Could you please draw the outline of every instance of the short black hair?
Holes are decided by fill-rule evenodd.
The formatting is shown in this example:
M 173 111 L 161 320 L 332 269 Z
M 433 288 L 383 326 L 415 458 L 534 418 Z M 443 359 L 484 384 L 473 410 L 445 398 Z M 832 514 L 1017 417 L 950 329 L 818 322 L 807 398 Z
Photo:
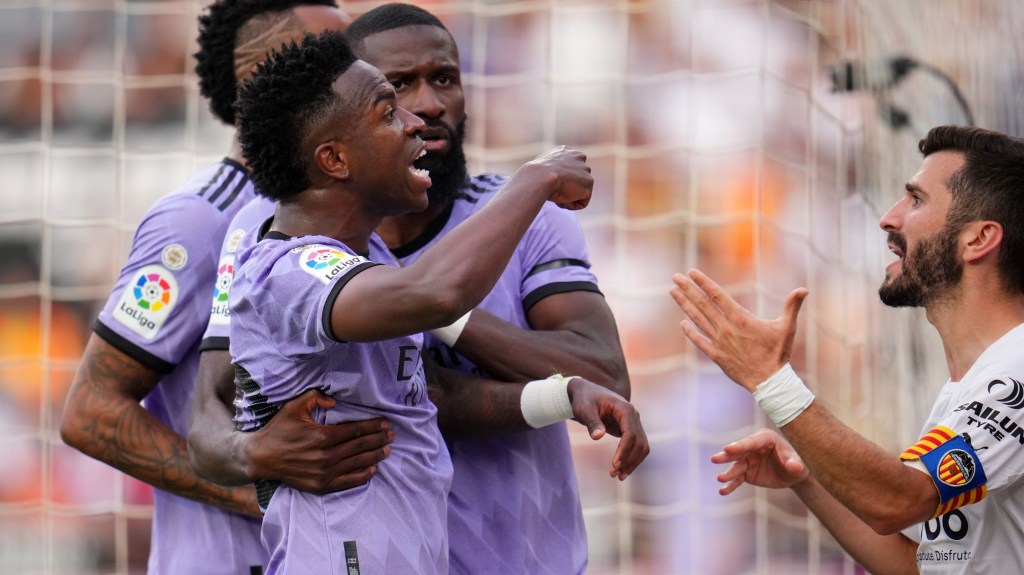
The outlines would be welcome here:
M 218 0 L 209 6 L 209 11 L 198 18 L 200 26 L 198 40 L 199 50 L 194 54 L 201 95 L 210 99 L 210 108 L 214 115 L 227 125 L 234 125 L 235 120 L 233 106 L 237 95 L 238 82 L 235 71 L 235 48 L 239 32 L 245 24 L 254 18 L 265 14 L 287 11 L 298 6 L 326 6 L 337 7 L 336 0 Z
M 418 25 L 436 26 L 451 34 L 441 21 L 431 13 L 419 7 L 408 4 L 398 3 L 390 3 L 375 8 L 357 17 L 349 26 L 346 31 L 350 44 L 357 53 L 361 53 L 363 41 L 369 36 L 392 29 Z
M 919 149 L 924 156 L 941 151 L 954 151 L 964 155 L 964 165 L 945 182 L 952 196 L 952 202 L 947 218 L 947 224 L 958 230 L 971 221 L 986 220 L 998 222 L 1004 230 L 999 250 L 998 267 L 1005 288 L 1011 291 L 1024 292 L 1024 139 L 981 128 L 964 126 L 940 126 L 932 129 L 919 143 Z
M 257 67 L 251 78 L 242 84 L 234 109 L 239 119 L 239 139 L 257 190 L 261 195 L 277 201 L 284 200 L 309 188 L 309 165 L 302 145 L 306 134 L 317 122 L 344 105 L 333 90 L 333 82 L 357 60 L 342 32 L 328 30 L 317 37 L 307 33 L 300 45 L 293 42 L 273 53 Z

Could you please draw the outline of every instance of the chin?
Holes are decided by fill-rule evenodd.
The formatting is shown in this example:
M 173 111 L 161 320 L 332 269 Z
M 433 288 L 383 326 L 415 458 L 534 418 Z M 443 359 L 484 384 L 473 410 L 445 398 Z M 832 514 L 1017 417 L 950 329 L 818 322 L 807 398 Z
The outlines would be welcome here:
M 421 212 L 427 209 L 430 204 L 428 195 L 424 192 L 421 197 L 417 198 L 417 200 L 410 208 L 409 212 Z

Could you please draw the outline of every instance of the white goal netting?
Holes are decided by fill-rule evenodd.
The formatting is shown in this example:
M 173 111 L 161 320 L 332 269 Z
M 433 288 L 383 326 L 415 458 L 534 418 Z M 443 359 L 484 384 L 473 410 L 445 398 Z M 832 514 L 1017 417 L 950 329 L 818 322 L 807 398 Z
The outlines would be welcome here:
M 802 284 L 811 290 L 801 321 L 796 368 L 839 417 L 894 452 L 913 440 L 946 369 L 934 336 L 918 313 L 883 309 L 875 293 L 889 255 L 877 221 L 918 165 L 916 142 L 932 124 L 967 122 L 1024 136 L 1024 116 L 1018 98 L 1024 86 L 1024 6 L 1015 1 L 929 0 L 423 0 L 449 27 L 460 46 L 470 123 L 467 149 L 472 171 L 508 171 L 556 143 L 587 150 L 597 179 L 594 201 L 581 215 L 596 273 L 618 321 L 638 405 L 653 449 L 638 473 L 622 484 L 606 477 L 612 444 L 572 434 L 591 547 L 590 574 L 859 573 L 858 569 L 790 493 L 745 489 L 720 498 L 710 454 L 766 423 L 748 396 L 687 344 L 677 326 L 682 315 L 667 296 L 672 273 L 699 266 L 760 315 L 776 316 L 788 291 Z M 1 0 L 0 5 L 0 455 L 0 573 L 144 573 L 151 515 L 149 488 L 63 445 L 57 431 L 63 400 L 91 325 L 127 253 L 133 230 L 150 203 L 227 151 L 231 132 L 214 122 L 198 92 L 191 57 L 202 0 Z M 355 16 L 378 3 L 349 1 L 342 6 Z M 913 63 L 904 77 L 892 78 L 893 63 Z

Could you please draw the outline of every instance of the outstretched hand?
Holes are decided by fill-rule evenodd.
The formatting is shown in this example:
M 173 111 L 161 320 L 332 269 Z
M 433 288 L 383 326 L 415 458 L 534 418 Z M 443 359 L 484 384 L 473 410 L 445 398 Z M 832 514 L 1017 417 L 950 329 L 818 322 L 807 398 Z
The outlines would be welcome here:
M 612 459 L 611 476 L 623 481 L 635 470 L 650 452 L 649 443 L 637 412 L 633 405 L 621 396 L 601 386 L 579 377 L 575 377 L 568 382 L 568 392 L 573 411 L 574 419 L 586 426 L 592 439 L 599 440 L 607 434 L 621 438 Z
M 278 480 L 300 490 L 321 494 L 349 489 L 367 483 L 377 472 L 376 464 L 391 454 L 389 445 L 395 437 L 386 419 L 381 418 L 328 425 L 322 425 L 313 420 L 312 415 L 314 408 L 328 409 L 336 403 L 334 399 L 317 390 L 309 390 L 283 405 L 266 426 L 252 433 L 247 449 L 253 470 L 251 476 Z
M 672 279 L 676 285 L 670 290 L 670 294 L 689 319 L 680 323 L 684 333 L 694 344 L 720 367 L 725 374 L 751 392 L 762 382 L 789 362 L 792 352 L 798 314 L 808 291 L 804 288 L 795 289 L 786 299 L 782 315 L 775 320 L 765 320 L 757 317 L 740 305 L 717 284 L 699 270 L 694 269 L 685 274 L 675 274 Z
M 711 461 L 717 464 L 733 463 L 728 469 L 717 476 L 718 481 L 725 484 L 718 492 L 722 495 L 728 495 L 744 483 L 767 488 L 788 488 L 808 478 L 809 472 L 802 460 L 790 444 L 775 431 L 763 429 L 745 438 L 725 446 L 722 451 L 713 455 Z

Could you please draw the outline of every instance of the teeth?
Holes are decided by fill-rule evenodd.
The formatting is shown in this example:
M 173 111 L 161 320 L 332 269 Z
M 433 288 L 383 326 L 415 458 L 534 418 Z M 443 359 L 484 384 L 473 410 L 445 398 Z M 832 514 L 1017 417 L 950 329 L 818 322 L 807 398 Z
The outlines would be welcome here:
M 426 149 L 423 149 L 417 157 L 417 159 L 421 158 L 427 154 L 427 153 Z
M 419 176 L 424 177 L 429 177 L 429 170 L 425 169 L 423 169 L 412 168 L 410 169 L 415 175 Z

